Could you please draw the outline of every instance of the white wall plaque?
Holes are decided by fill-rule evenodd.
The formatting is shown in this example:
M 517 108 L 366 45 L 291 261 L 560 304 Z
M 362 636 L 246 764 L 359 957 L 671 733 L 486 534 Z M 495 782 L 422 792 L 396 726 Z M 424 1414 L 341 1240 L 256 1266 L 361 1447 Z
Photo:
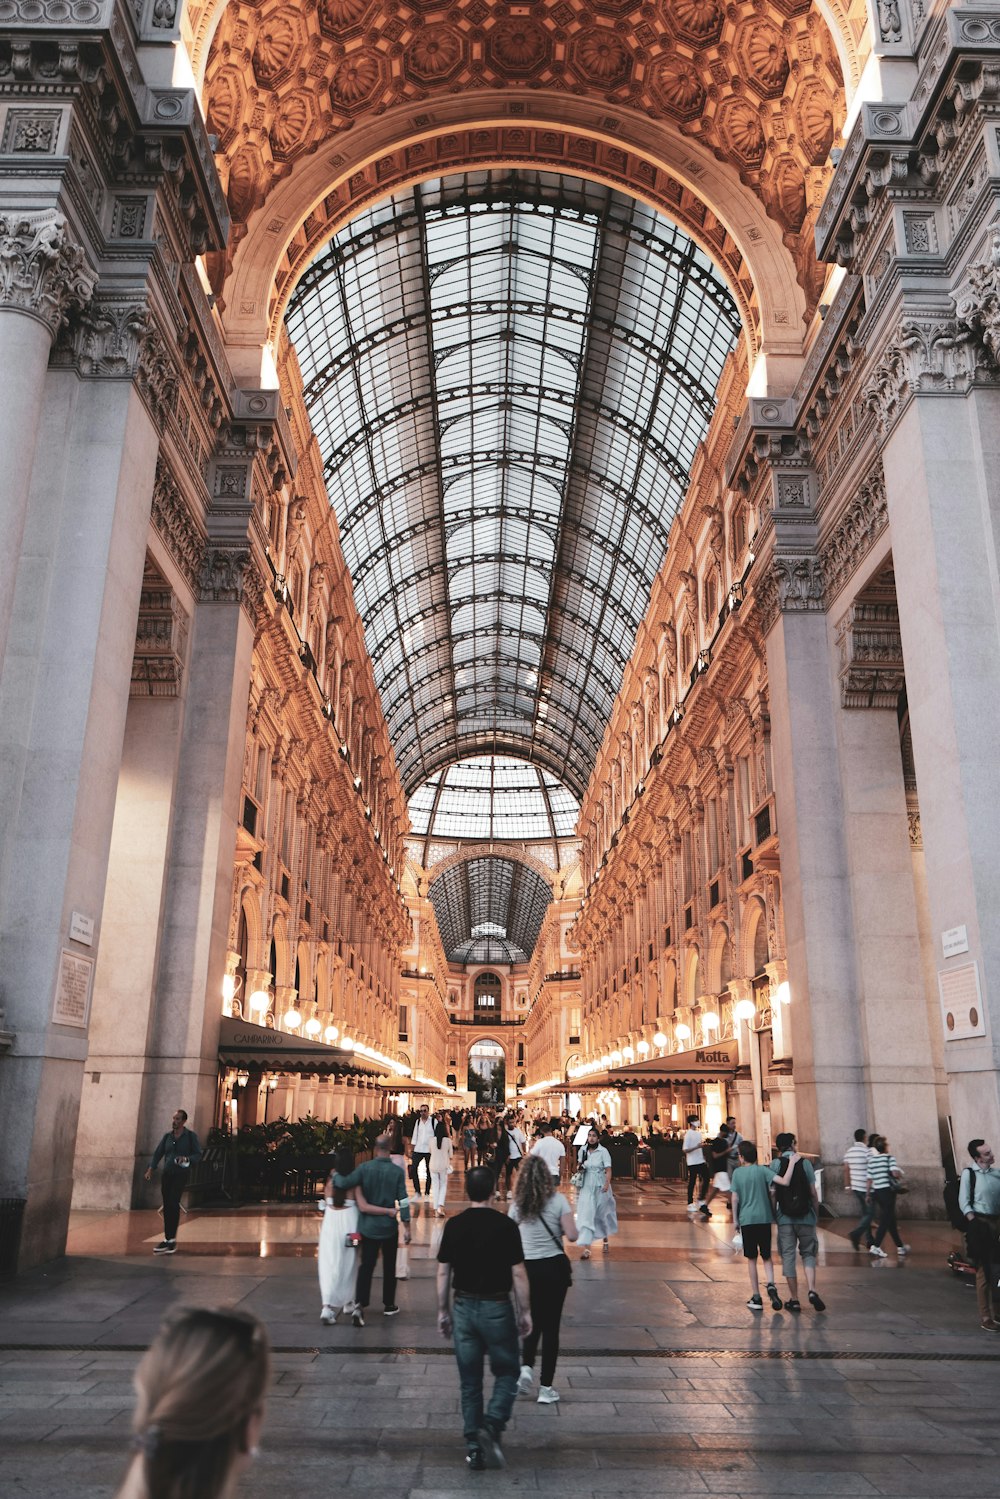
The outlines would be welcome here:
M 938 972 L 939 989 L 945 1040 L 953 1040 L 986 1035 L 986 1030 L 979 977 L 978 964 L 976 962 Z
M 969 945 L 966 925 L 962 925 L 942 932 L 941 937 L 943 956 L 947 959 L 969 951 Z
M 91 957 L 77 954 L 63 950 L 61 954 L 52 1019 L 55 1023 L 85 1028 L 88 1022 L 95 960 Z
M 87 946 L 93 945 L 95 923 L 94 919 L 73 910 L 71 914 L 70 929 L 69 935 L 71 940 Z

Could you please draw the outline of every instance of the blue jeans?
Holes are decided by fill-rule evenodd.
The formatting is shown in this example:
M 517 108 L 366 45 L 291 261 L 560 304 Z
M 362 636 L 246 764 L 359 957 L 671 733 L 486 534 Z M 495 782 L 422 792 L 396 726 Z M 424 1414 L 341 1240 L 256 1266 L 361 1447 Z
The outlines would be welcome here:
M 461 1404 L 465 1436 L 468 1443 L 475 1445 L 477 1432 L 485 1423 L 495 1435 L 501 1434 L 509 1419 L 515 1402 L 520 1368 L 518 1337 L 511 1301 L 493 1301 L 462 1297 L 455 1297 L 452 1310 L 454 1348 L 459 1371 Z M 494 1379 L 493 1391 L 484 1417 L 483 1394 L 484 1358 L 488 1355 Z
M 860 1241 L 863 1237 L 869 1244 L 872 1240 L 872 1225 L 876 1212 L 877 1204 L 874 1198 L 868 1202 L 865 1192 L 853 1189 L 862 1213 L 861 1219 L 849 1236 Z

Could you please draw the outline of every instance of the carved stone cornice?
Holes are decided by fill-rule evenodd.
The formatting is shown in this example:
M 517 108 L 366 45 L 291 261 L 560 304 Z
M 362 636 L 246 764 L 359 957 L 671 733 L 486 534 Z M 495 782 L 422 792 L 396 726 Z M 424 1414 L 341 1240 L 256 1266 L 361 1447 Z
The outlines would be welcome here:
M 170 554 L 194 592 L 198 592 L 204 560 L 205 539 L 185 501 L 182 491 L 162 458 L 158 458 L 153 491 L 151 517 L 156 530 L 165 543 Z
M 898 610 L 894 599 L 872 599 L 858 598 L 839 622 L 836 635 L 841 664 L 840 673 L 842 704 L 848 709 L 869 708 L 896 709 L 905 683 Z
M 874 367 L 865 391 L 865 401 L 875 415 L 879 439 L 885 442 L 914 395 L 924 393 L 964 395 L 980 377 L 996 373 L 987 354 L 974 337 L 970 328 L 941 311 L 904 316 L 897 330 L 884 347 Z
M 860 484 L 821 550 L 821 563 L 827 600 L 834 600 L 888 524 L 887 501 L 882 463 L 880 458 Z
M 780 613 L 799 612 L 824 612 L 825 604 L 822 565 L 816 553 L 776 554 L 772 557 L 755 584 L 754 593 L 763 631 L 766 636 Z
M 72 312 L 85 306 L 93 295 L 98 278 L 88 265 L 84 250 L 66 238 L 66 220 L 60 213 L 47 211 L 38 213 L 0 213 L 0 310 L 21 312 L 42 322 L 54 339 Z
M 966 286 L 956 300 L 956 313 L 959 324 L 977 334 L 994 362 L 1000 365 L 1000 230 L 995 230 L 992 237 L 989 259 L 969 267 Z
M 185 660 L 189 618 L 169 586 L 162 578 L 145 578 L 141 595 L 130 689 L 130 696 L 175 697 L 179 695 Z

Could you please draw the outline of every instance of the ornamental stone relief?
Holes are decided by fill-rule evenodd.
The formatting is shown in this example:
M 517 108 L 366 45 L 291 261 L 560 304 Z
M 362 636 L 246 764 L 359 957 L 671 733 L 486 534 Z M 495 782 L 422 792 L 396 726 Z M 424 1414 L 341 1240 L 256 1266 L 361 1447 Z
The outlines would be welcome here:
M 322 0 L 315 11 L 280 0 L 235 0 L 226 9 L 213 40 L 204 82 L 209 123 L 221 142 L 220 167 L 234 220 L 233 250 L 250 216 L 299 156 L 355 125 L 366 115 L 443 94 L 524 85 L 589 95 L 657 119 L 667 119 L 735 168 L 794 242 L 788 244 L 808 299 L 814 299 L 820 280 L 810 232 L 829 179 L 828 154 L 844 116 L 843 81 L 832 36 L 810 0 L 734 0 L 667 0 L 655 5 L 626 0 L 569 0 L 527 7 L 518 15 L 502 0 L 476 0 L 450 9 L 418 0 Z M 422 128 L 415 116 L 400 127 L 409 134 Z M 195 31 L 208 5 L 194 11 Z

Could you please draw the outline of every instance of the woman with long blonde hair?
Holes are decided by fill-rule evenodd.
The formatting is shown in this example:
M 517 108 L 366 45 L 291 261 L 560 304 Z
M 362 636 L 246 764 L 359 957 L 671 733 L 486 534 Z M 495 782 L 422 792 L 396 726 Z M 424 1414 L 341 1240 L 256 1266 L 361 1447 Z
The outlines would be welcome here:
M 540 1341 L 542 1350 L 541 1377 L 537 1403 L 556 1403 L 560 1397 L 553 1384 L 559 1349 L 559 1335 L 562 1309 L 572 1277 L 570 1263 L 563 1247 L 563 1235 L 572 1242 L 578 1237 L 575 1216 L 565 1196 L 557 1190 L 551 1171 L 542 1156 L 528 1154 L 524 1159 L 516 1178 L 514 1197 L 507 1214 L 518 1223 L 529 1284 L 532 1331 L 524 1341 L 518 1392 L 528 1394 L 533 1385 L 533 1366 Z
M 270 1368 L 269 1344 L 264 1326 L 248 1313 L 226 1309 L 184 1308 L 170 1314 L 137 1368 L 135 1379 L 138 1401 L 133 1421 L 135 1455 L 117 1499 L 230 1499 L 239 1474 L 257 1450 Z

